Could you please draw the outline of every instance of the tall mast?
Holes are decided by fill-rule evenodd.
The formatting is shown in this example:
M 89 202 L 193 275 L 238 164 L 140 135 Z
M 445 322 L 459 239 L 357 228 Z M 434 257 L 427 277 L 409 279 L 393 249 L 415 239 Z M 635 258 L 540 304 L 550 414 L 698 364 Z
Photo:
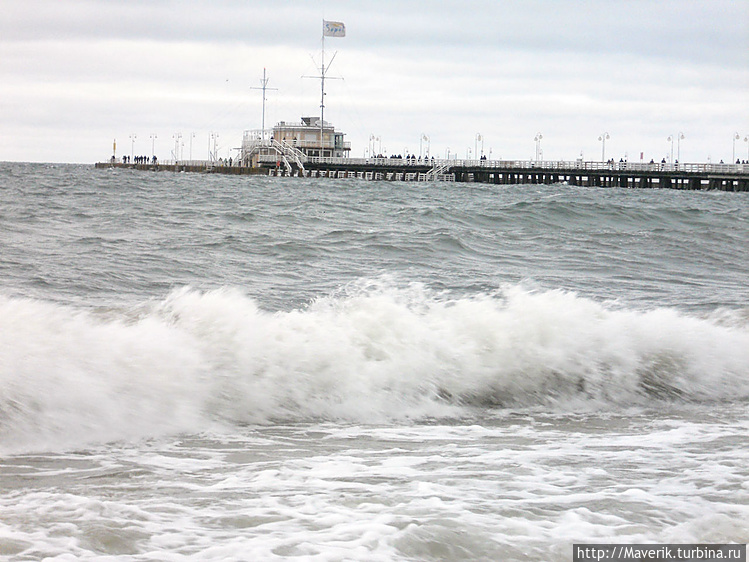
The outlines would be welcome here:
M 321 60 L 320 75 L 321 83 L 320 126 L 320 131 L 321 149 L 320 156 L 324 156 L 324 108 L 325 85 L 326 73 L 329 69 L 338 52 L 335 53 L 329 62 L 327 70 L 325 64 L 325 20 L 323 19 L 322 23 L 321 46 Z
M 324 89 L 325 77 L 325 52 L 324 48 L 325 42 L 325 21 L 323 18 L 322 22 L 321 45 L 321 101 L 320 108 L 321 112 L 320 125 L 320 138 L 321 144 L 320 157 L 324 156 L 324 97 L 325 93 Z
M 320 156 L 322 156 L 324 151 L 324 108 L 325 84 L 326 74 L 337 54 L 337 51 L 328 63 L 327 69 L 325 63 L 325 51 L 324 47 L 325 43 L 326 28 L 326 24 L 336 26 L 333 32 L 327 31 L 333 36 L 345 36 L 345 29 L 342 23 L 338 22 L 326 22 L 323 18 L 321 45 L 321 55 L 320 76 L 302 76 L 306 78 L 319 78 L 321 82 L 320 125 Z
M 263 77 L 261 83 L 262 87 L 251 87 L 250 89 L 262 90 L 262 133 L 261 140 L 265 141 L 265 114 L 266 92 L 268 90 L 277 90 L 277 88 L 268 88 L 267 85 L 269 80 L 266 76 L 266 68 L 264 68 L 263 73 Z

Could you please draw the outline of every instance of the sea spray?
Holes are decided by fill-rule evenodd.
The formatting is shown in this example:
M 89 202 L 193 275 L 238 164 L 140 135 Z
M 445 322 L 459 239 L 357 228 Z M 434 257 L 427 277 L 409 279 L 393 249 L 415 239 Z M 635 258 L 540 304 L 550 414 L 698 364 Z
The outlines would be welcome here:
M 728 326 L 668 309 L 632 311 L 562 291 L 529 291 L 515 285 L 493 293 L 455 299 L 417 285 L 401 288 L 379 283 L 362 283 L 314 301 L 302 309 L 273 313 L 264 311 L 238 288 L 203 291 L 182 287 L 132 320 L 132 311 L 96 313 L 39 301 L 11 298 L 0 298 L 0 434 L 4 447 L 28 440 L 36 442 L 115 439 L 197 429 L 211 423 L 266 423 L 323 419 L 367 422 L 472 415 L 485 408 L 543 406 L 572 410 L 584 402 L 590 407 L 608 408 L 661 401 L 721 401 L 749 399 L 749 331 L 745 325 Z
M 0 298 L 0 445 L 23 447 L 25 442 L 64 445 L 145 436 L 194 428 L 202 410 L 200 406 L 204 371 L 200 354 L 196 352 L 186 333 L 172 329 L 155 317 L 145 317 L 133 323 L 120 319 L 101 319 L 90 312 L 33 300 Z

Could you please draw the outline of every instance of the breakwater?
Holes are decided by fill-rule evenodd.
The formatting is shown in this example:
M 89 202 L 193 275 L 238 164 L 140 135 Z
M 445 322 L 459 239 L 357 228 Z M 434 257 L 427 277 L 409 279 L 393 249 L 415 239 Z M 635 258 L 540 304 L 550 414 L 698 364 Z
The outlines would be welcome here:
M 232 174 L 237 175 L 256 174 L 295 177 L 358 178 L 370 180 L 399 181 L 446 181 L 503 184 L 545 184 L 564 183 L 581 186 L 636 188 L 659 188 L 693 190 L 749 191 L 749 164 L 702 164 L 607 162 L 574 161 L 462 160 L 383 158 L 331 158 L 309 157 L 306 161 L 297 163 L 266 156 L 260 158 L 255 167 L 203 161 L 171 162 L 152 164 L 129 164 L 106 162 L 96 164 L 96 168 L 125 168 L 141 170 Z

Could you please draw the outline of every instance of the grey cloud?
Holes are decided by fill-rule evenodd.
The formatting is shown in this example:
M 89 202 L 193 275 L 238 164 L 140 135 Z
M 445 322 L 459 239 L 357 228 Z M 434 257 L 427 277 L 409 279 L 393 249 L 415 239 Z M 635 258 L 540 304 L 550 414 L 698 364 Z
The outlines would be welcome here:
M 667 0 L 656 2 L 649 0 L 539 0 L 509 1 L 485 0 L 421 2 L 398 2 L 383 0 L 379 2 L 326 2 L 326 17 L 345 20 L 350 32 L 345 41 L 351 48 L 400 52 L 402 57 L 425 56 L 487 56 L 494 51 L 536 51 L 559 55 L 568 52 L 606 52 L 614 57 L 620 53 L 675 59 L 713 61 L 728 65 L 749 64 L 749 4 L 744 0 Z M 121 3 L 104 0 L 27 0 L 6 11 L 0 23 L 1 40 L 97 39 L 175 42 L 238 42 L 261 45 L 283 44 L 304 47 L 315 43 L 322 16 L 321 6 L 311 2 L 276 0 L 272 2 L 225 0 L 209 2 L 193 0 L 177 2 L 158 0 Z

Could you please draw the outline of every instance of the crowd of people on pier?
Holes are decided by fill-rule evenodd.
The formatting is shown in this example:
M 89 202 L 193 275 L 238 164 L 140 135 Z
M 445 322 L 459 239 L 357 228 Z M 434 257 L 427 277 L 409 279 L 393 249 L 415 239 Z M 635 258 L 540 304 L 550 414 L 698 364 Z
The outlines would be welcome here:
M 121 156 L 122 164 L 128 164 L 132 163 L 137 164 L 149 164 L 156 165 L 158 161 L 157 157 L 154 154 L 152 157 L 144 156 L 135 156 L 131 158 L 130 156 Z M 114 164 L 116 160 L 115 156 L 112 156 L 111 161 Z
M 404 160 L 410 164 L 421 164 L 422 162 L 427 165 L 431 163 L 432 165 L 435 160 L 434 156 L 426 156 L 422 158 L 421 156 L 417 156 L 414 154 L 407 154 L 404 158 L 401 154 L 386 156 L 382 154 L 378 154 L 372 157 L 378 159 L 387 159 Z M 488 160 L 487 155 L 481 155 L 479 160 L 484 161 Z
M 433 156 L 431 158 L 427 156 L 423 158 L 421 156 L 417 156 L 413 154 L 408 155 L 404 158 L 401 154 L 391 155 L 387 157 L 381 154 L 378 154 L 373 158 L 378 159 L 390 159 L 405 160 L 410 163 L 421 163 L 422 161 L 427 164 L 435 160 Z
M 121 159 L 122 164 L 126 164 L 157 165 L 159 162 L 157 157 L 154 155 L 150 157 L 146 156 L 122 156 Z M 230 157 L 225 159 L 221 158 L 211 161 L 212 165 L 221 167 L 232 166 L 242 166 L 243 164 L 240 158 L 235 160 Z M 176 164 L 191 164 L 191 161 L 177 161 Z M 113 165 L 118 159 L 113 155 L 110 160 Z M 202 165 L 206 163 L 201 161 L 198 163 Z
M 132 157 L 132 162 L 130 156 L 122 156 L 122 164 L 128 164 L 132 163 L 136 164 L 147 164 L 151 163 L 155 166 L 158 161 L 157 157 L 154 154 L 152 157 L 144 156 L 136 156 Z

